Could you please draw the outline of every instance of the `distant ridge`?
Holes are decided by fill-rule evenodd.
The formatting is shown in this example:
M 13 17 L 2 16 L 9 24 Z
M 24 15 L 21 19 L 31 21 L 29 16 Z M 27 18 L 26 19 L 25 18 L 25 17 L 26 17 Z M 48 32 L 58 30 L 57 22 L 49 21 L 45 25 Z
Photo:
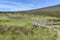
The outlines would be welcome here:
M 44 7 L 44 8 L 33 9 L 33 10 L 26 10 L 26 11 L 60 11 L 60 4 L 57 5 L 54 5 L 54 6 Z M 10 11 L 10 12 L 23 12 L 23 11 Z M 0 12 L 3 12 L 3 11 L 0 11 Z M 26 12 L 24 11 L 24 12 Z M 7 11 L 6 11 L 7 12 Z M 8 11 L 9 12 L 9 11 Z
M 28 14 L 32 14 L 36 15 L 34 14 L 38 15 L 42 15 L 49 16 L 60 17 L 60 4 L 59 4 L 57 5 L 56 5 L 48 7 L 40 8 L 31 10 L 23 11 L 19 11 L 7 12 L 8 13 L 17 13 Z M 5 13 L 6 13 L 6 12 L 5 11 Z
M 58 5 L 51 6 L 49 7 L 42 8 L 39 10 L 46 11 L 60 11 L 60 4 Z
M 59 11 L 60 9 L 60 4 L 57 4 L 59 5 L 50 6 L 42 8 L 35 9 L 31 10 L 25 10 L 28 11 L 36 11 L 34 10 L 38 11 L 36 10 L 41 11 Z M 18 12 L 19 12 L 19 11 L 18 10 Z

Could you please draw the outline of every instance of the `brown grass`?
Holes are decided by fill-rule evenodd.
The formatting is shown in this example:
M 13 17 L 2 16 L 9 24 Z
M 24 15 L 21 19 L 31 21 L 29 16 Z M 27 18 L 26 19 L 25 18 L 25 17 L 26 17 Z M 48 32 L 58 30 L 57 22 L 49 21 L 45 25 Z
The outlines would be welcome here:
M 4 32 L 8 31 L 14 33 L 12 32 L 16 33 L 16 31 L 19 32 L 23 32 L 23 33 L 28 35 L 29 33 L 33 33 L 33 31 L 32 30 L 22 26 L 0 26 L 0 32 Z

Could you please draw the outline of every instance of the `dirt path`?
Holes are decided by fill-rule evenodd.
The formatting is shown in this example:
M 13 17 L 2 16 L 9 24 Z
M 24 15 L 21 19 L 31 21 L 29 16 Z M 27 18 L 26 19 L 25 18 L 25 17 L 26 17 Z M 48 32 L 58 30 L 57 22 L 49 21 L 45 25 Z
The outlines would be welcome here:
M 60 40 L 60 30 L 56 29 L 53 29 L 57 31 L 57 36 L 58 36 L 57 40 Z
M 58 30 L 57 29 L 58 35 L 58 36 L 57 40 L 60 40 L 60 31 Z

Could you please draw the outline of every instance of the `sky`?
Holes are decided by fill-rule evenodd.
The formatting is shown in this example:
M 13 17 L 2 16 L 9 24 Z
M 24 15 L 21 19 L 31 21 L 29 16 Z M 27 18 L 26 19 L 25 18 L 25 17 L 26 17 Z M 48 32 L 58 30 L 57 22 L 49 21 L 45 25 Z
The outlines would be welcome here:
M 19 11 L 30 10 L 40 8 L 51 6 L 55 5 L 60 4 L 60 0 L 0 0 L 0 11 Z

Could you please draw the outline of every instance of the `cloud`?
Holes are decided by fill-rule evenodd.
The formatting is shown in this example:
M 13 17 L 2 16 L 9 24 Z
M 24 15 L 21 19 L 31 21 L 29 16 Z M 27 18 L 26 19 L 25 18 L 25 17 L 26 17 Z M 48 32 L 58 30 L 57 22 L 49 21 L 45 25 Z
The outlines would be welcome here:
M 4 10 L 1 8 L 4 8 L 6 12 L 7 11 L 20 11 L 24 10 L 35 9 L 33 7 L 34 5 L 33 4 L 29 4 L 19 3 L 11 1 L 0 1 L 0 7 L 1 9 L 0 10 Z
M 60 0 L 59 2 L 55 0 L 56 1 L 52 0 L 54 1 L 50 0 L 34 0 L 32 1 L 30 0 L 30 3 L 20 2 L 15 2 L 19 0 L 13 1 L 15 0 L 0 0 L 0 11 L 18 11 L 27 10 L 39 8 L 49 6 L 54 5 L 60 3 Z M 49 3 L 49 1 L 50 1 L 50 2 Z

